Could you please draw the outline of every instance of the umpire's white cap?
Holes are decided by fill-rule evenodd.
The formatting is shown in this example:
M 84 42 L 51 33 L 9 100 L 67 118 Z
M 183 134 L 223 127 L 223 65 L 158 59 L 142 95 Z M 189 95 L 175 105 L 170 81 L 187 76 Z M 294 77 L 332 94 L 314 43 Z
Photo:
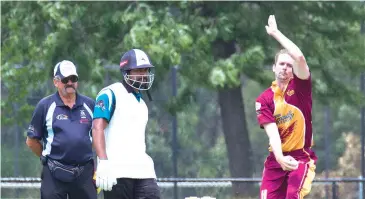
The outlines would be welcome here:
M 76 72 L 76 67 L 72 62 L 67 60 L 63 60 L 55 65 L 54 70 L 54 77 L 57 76 L 58 76 L 62 79 L 66 77 L 68 77 L 74 75 L 78 77 L 77 70 Z

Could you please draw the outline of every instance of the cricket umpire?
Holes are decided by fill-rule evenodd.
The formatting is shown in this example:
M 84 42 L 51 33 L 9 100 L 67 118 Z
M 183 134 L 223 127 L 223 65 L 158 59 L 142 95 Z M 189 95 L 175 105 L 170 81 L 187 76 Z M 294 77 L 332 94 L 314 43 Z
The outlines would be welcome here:
M 41 178 L 41 199 L 96 199 L 97 197 L 95 185 L 92 178 L 94 170 L 91 133 L 93 110 L 95 103 L 91 98 L 82 95 L 77 92 L 78 82 L 78 76 L 75 65 L 71 61 L 65 60 L 55 64 L 53 82 L 58 91 L 40 100 L 35 109 L 29 126 L 27 132 L 27 138 L 26 143 L 33 153 L 40 157 L 43 167 Z

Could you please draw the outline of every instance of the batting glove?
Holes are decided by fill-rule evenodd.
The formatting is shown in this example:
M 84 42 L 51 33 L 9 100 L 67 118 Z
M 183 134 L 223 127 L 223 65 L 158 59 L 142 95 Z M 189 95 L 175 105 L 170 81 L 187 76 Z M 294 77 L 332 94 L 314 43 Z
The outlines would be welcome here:
M 112 175 L 110 163 L 108 160 L 99 160 L 97 167 L 96 174 L 96 186 L 106 191 L 111 191 L 113 186 L 117 184 L 117 182 L 116 178 Z

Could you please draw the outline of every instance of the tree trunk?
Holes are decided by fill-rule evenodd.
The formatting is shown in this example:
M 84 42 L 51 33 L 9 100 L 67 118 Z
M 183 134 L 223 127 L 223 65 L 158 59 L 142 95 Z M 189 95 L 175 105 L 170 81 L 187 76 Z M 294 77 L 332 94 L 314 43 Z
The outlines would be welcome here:
M 246 122 L 245 113 L 243 100 L 241 86 L 234 88 L 226 88 L 218 91 L 218 97 L 220 108 L 224 135 L 228 154 L 231 177 L 235 178 L 238 177 L 252 177 L 253 173 L 252 174 L 253 169 L 252 154 L 250 142 Z M 249 196 L 255 193 L 259 193 L 253 187 L 253 183 L 233 183 L 233 194 L 235 198 L 239 198 L 245 196 Z

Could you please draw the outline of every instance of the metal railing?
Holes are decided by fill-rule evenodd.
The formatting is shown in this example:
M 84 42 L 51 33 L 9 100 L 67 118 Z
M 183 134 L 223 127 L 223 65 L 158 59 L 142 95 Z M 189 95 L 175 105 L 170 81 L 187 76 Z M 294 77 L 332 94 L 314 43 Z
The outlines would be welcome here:
M 228 187 L 232 186 L 232 183 L 237 182 L 260 183 L 262 178 L 158 178 L 157 180 L 160 187 L 172 188 L 173 186 L 176 190 L 177 187 Z M 319 183 L 330 184 L 332 189 L 332 199 L 338 199 L 337 196 L 337 183 L 359 183 L 360 187 L 359 190 L 360 199 L 364 198 L 361 190 L 364 189 L 365 178 L 361 177 L 357 178 L 318 178 L 314 179 L 313 183 Z M 14 188 L 19 187 L 20 184 L 23 184 L 22 188 L 28 188 L 26 187 L 34 188 L 39 187 L 41 182 L 40 178 L 27 177 L 23 178 L 19 177 L 14 178 L 12 177 L 8 177 L 4 178 L 0 178 L 0 188 Z M 33 186 L 30 185 L 33 184 Z

